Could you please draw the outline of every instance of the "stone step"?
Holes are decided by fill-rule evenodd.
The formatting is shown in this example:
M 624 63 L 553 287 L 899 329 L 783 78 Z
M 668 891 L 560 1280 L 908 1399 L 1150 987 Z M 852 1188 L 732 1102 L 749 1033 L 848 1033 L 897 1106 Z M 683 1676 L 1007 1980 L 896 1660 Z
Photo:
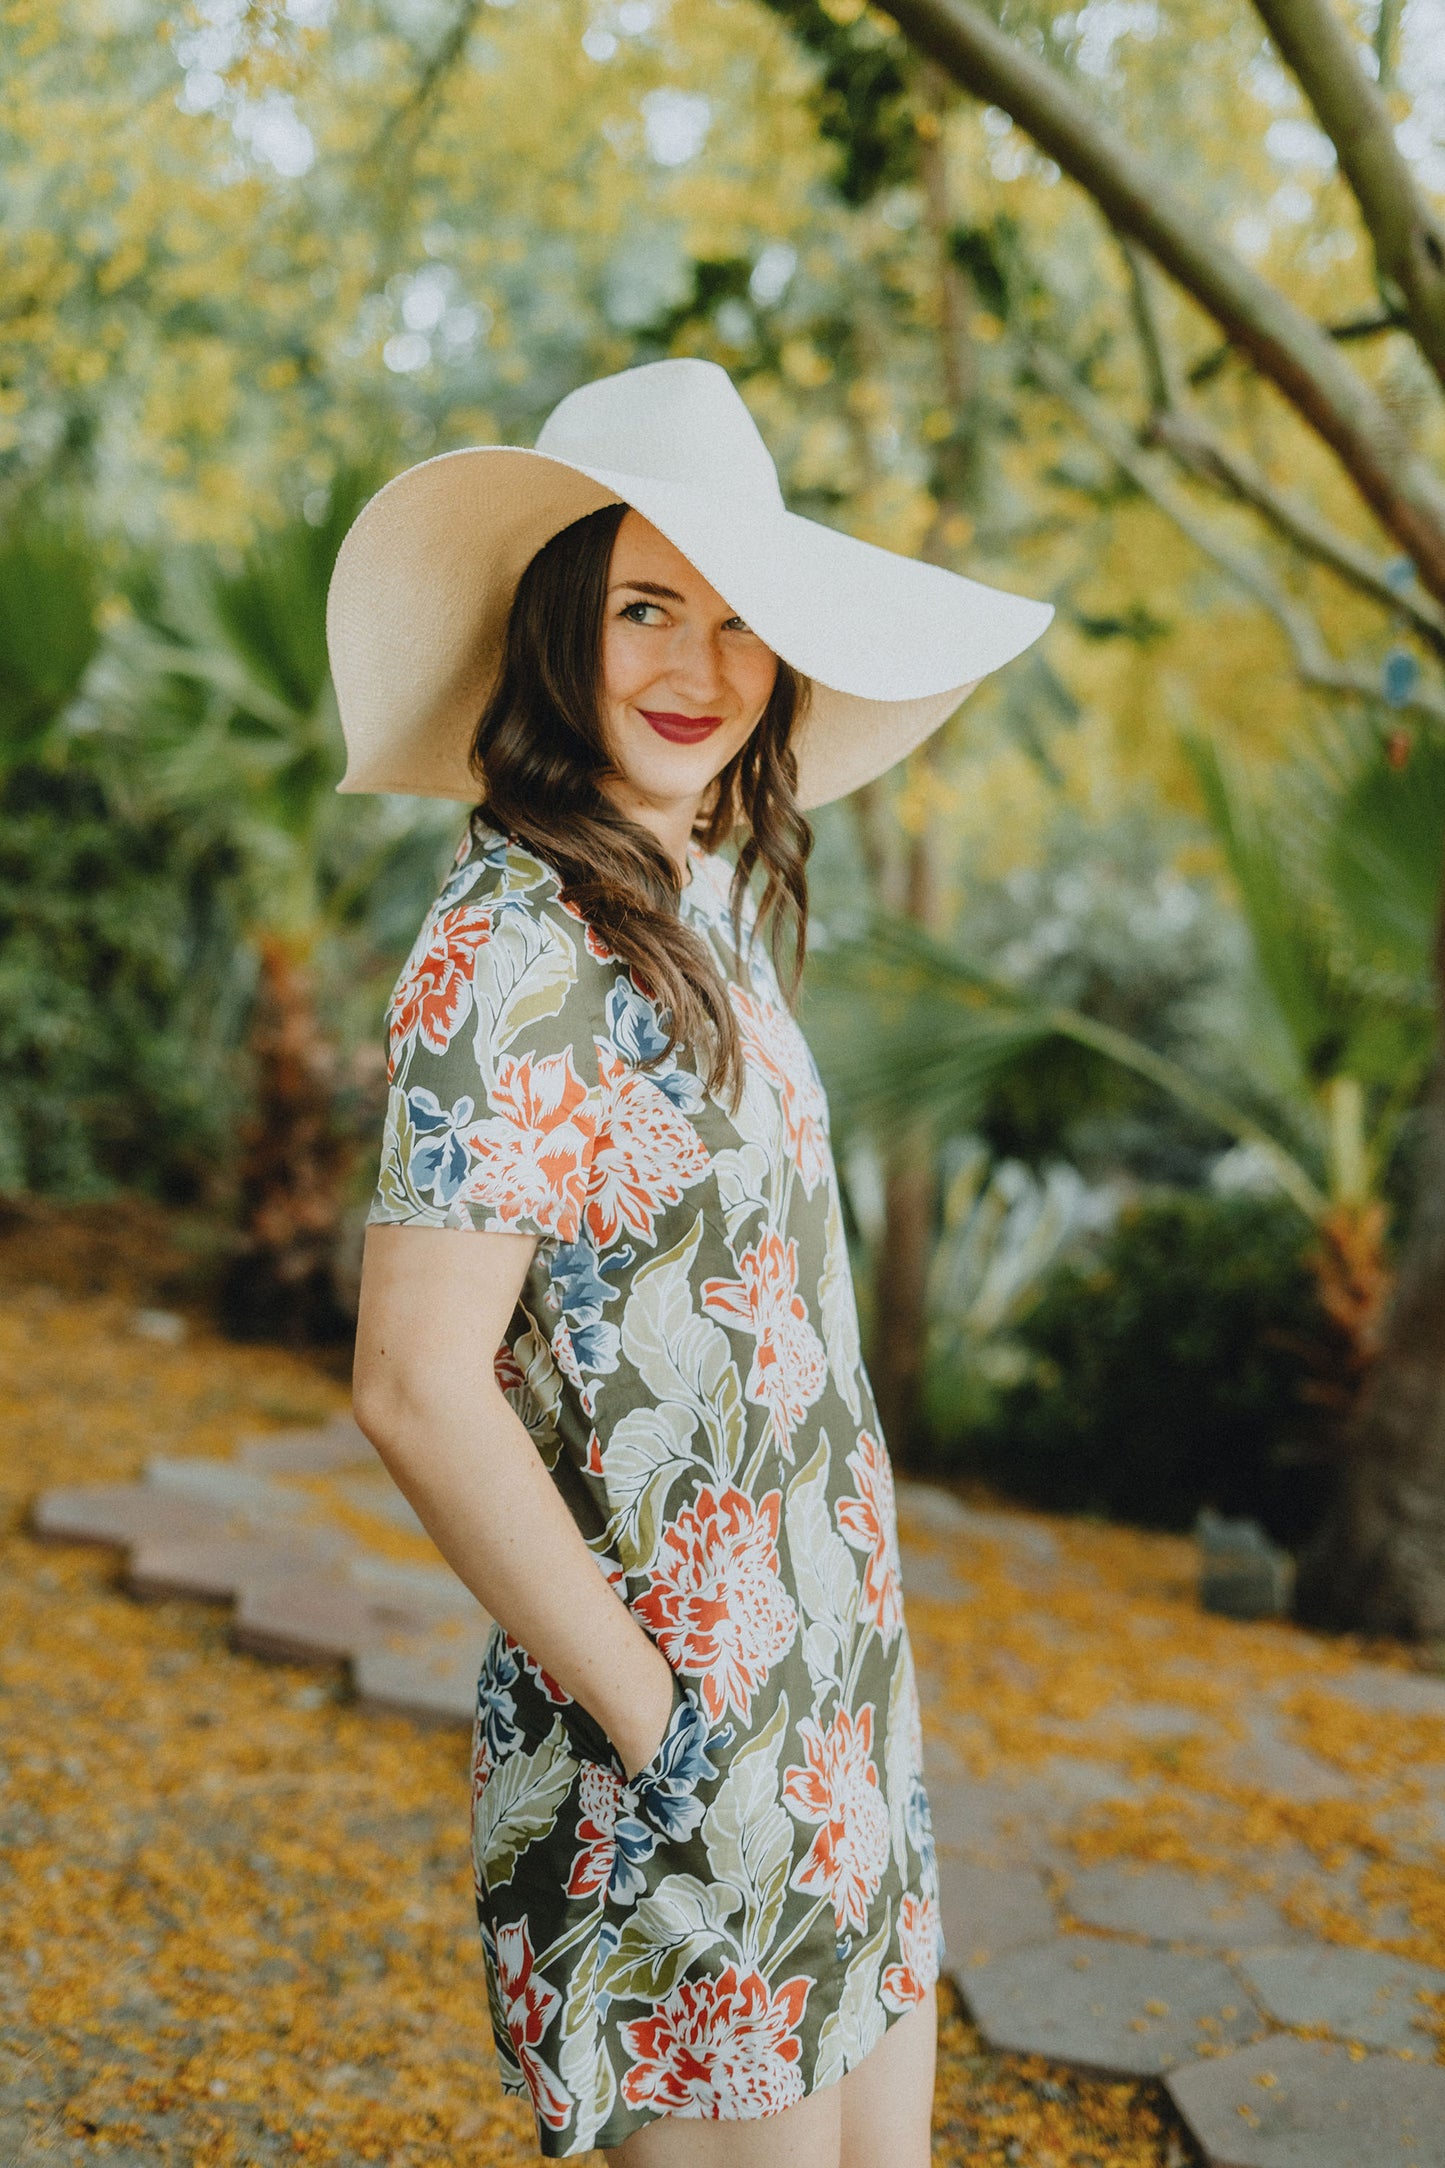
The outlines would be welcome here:
M 478 1675 L 489 1628 L 480 1611 L 477 1624 L 469 1633 L 450 1636 L 434 1634 L 398 1641 L 394 1646 L 365 1648 L 353 1659 L 352 1674 L 358 1701 L 364 1707 L 410 1716 L 424 1722 L 470 1724 L 475 1713 Z
M 1175 2069 L 1166 2080 L 1169 2091 L 1212 2168 L 1445 2168 L 1445 2067 L 1380 2055 L 1354 2060 L 1348 2050 L 1319 2041 L 1274 2037 L 1236 2054 Z
M 231 1518 L 213 1502 L 199 1496 L 159 1491 L 148 1484 L 116 1484 L 64 1486 L 41 1493 L 31 1510 L 30 1527 L 35 1535 L 55 1541 L 94 1543 L 123 1548 L 143 1539 L 169 1540 L 202 1539 L 224 1535 Z
M 301 1476 L 329 1474 L 341 1470 L 374 1466 L 377 1458 L 373 1447 L 350 1415 L 346 1414 L 319 1428 L 294 1429 L 241 1440 L 236 1453 L 237 1465 L 252 1472 L 270 1476 Z
M 1001 2052 L 1043 2056 L 1109 2078 L 1154 2077 L 1179 2064 L 1196 2060 L 1204 2050 L 1247 2044 L 1265 2029 L 1242 1981 L 1221 1958 L 1079 1936 L 1061 1936 L 1048 1943 L 1011 1952 L 955 1974 L 960 1991 L 987 2043 Z
M 1420 2002 L 1422 1994 L 1445 1998 L 1445 1971 L 1373 1950 L 1313 1943 L 1302 1946 L 1260 1949 L 1243 1953 L 1236 1964 L 1261 2004 L 1282 2026 L 1327 2031 L 1337 2038 L 1373 2047 L 1434 2053 L 1439 2014 Z
M 269 1581 L 284 1581 L 345 1565 L 347 1546 L 329 1531 L 317 1530 L 311 1540 L 285 1542 L 252 1535 L 214 1537 L 200 1540 L 145 1539 L 131 1548 L 124 1579 L 132 1594 L 145 1598 L 183 1597 L 232 1602 L 244 1587 Z
M 267 1581 L 242 1588 L 232 1623 L 233 1645 L 254 1654 L 297 1663 L 354 1658 L 370 1647 L 386 1644 L 390 1637 L 423 1635 L 434 1622 L 434 1615 L 416 1604 L 372 1596 L 347 1581 Z

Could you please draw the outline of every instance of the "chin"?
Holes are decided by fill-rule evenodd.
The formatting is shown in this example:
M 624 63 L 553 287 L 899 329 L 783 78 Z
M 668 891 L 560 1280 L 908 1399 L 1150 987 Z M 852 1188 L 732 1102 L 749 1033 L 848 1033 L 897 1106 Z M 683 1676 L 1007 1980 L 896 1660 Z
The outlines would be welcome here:
M 670 803 L 690 795 L 699 796 L 708 789 L 732 755 L 725 751 L 719 756 L 710 745 L 697 748 L 674 748 L 655 742 L 644 748 L 629 747 L 627 758 L 620 764 L 625 782 L 640 796 L 658 803 Z

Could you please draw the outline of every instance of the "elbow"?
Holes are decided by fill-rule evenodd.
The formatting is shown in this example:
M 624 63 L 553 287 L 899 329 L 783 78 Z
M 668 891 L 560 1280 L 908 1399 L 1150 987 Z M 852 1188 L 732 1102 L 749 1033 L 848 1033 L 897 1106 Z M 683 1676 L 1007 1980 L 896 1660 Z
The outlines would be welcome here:
M 472 1417 L 494 1396 L 500 1409 L 506 1405 L 493 1380 L 469 1380 L 457 1377 L 446 1365 L 395 1360 L 377 1355 L 359 1338 L 352 1380 L 352 1402 L 355 1421 L 391 1472 L 426 1453 L 428 1441 L 456 1428 L 463 1405 Z

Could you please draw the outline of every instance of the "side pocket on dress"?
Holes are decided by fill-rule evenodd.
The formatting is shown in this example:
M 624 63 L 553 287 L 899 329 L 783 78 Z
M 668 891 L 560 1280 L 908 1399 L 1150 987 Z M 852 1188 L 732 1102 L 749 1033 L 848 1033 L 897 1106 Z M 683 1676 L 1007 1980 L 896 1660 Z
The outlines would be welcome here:
M 725 1746 L 732 1733 L 714 1734 L 701 1705 L 674 1672 L 672 1709 L 661 1744 L 647 1764 L 620 1787 L 616 1828 L 616 1852 L 608 1893 L 610 1899 L 627 1907 L 646 1889 L 651 1876 L 645 1871 L 661 1844 L 681 1845 L 695 1835 L 707 1810 L 698 1788 L 719 1773 L 708 1749 Z

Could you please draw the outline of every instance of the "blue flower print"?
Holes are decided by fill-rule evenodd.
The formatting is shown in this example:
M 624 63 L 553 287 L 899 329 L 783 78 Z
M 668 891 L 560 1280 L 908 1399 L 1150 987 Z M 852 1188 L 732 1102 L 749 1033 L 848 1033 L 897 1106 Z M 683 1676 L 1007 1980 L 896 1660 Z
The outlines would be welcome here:
M 520 1676 L 519 1659 L 499 1632 L 488 1640 L 479 1672 L 477 1695 L 478 1724 L 493 1769 L 520 1744 L 521 1733 L 516 1721 L 516 1701 L 512 1690 Z
M 409 1179 L 416 1193 L 430 1192 L 437 1205 L 449 1205 L 466 1176 L 470 1158 L 460 1133 L 473 1121 L 474 1103 L 470 1097 L 459 1098 L 448 1111 L 442 1108 L 434 1093 L 424 1087 L 414 1087 L 407 1095 L 408 1114 L 416 1140 L 408 1164 Z
M 926 1872 L 931 1869 L 936 1854 L 929 1802 L 921 1776 L 915 1774 L 905 1810 L 905 1826 L 908 1837 Z
M 554 1299 L 565 1323 L 578 1364 L 584 1370 L 603 1373 L 618 1368 L 620 1339 L 619 1327 L 602 1319 L 602 1306 L 617 1299 L 618 1290 L 605 1275 L 623 1271 L 631 1264 L 633 1252 L 629 1246 L 617 1251 L 604 1266 L 589 1242 L 557 1244 L 550 1261 L 550 1279 Z
M 673 1053 L 663 1058 L 668 1041 L 654 1005 L 625 978 L 615 980 L 605 1003 L 610 1041 L 620 1057 L 633 1068 L 655 1060 L 660 1065 L 647 1071 L 649 1078 L 680 1112 L 690 1114 L 700 1110 L 705 1096 L 699 1079 L 689 1070 L 679 1067 Z
M 615 1833 L 616 1847 L 609 1883 L 609 1894 L 616 1902 L 627 1905 L 647 1886 L 641 1868 L 652 1857 L 660 1841 L 683 1841 L 693 1835 L 703 1820 L 706 1804 L 695 1795 L 698 1784 L 719 1774 L 707 1751 L 724 1749 L 733 1737 L 731 1725 L 710 1734 L 702 1709 L 685 1693 L 677 1704 L 661 1746 L 647 1767 L 623 1785 Z

